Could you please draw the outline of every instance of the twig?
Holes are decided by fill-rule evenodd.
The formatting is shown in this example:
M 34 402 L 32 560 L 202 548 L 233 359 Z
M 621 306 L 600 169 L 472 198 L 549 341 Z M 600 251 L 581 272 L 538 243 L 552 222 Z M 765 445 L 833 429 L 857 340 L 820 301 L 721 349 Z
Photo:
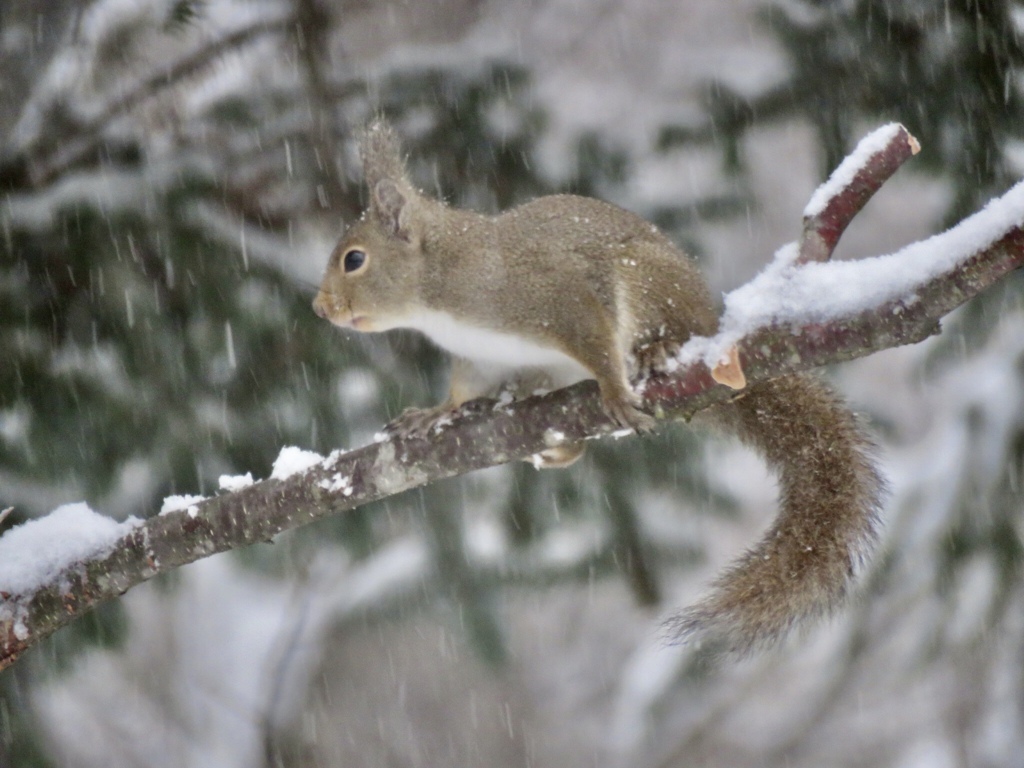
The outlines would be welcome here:
M 896 171 L 906 160 L 921 149 L 917 141 L 902 125 L 894 124 L 876 130 L 863 139 L 854 151 L 815 193 L 805 210 L 804 223 L 797 262 L 826 261 L 830 258 L 841 236 L 851 221 L 873 195 Z

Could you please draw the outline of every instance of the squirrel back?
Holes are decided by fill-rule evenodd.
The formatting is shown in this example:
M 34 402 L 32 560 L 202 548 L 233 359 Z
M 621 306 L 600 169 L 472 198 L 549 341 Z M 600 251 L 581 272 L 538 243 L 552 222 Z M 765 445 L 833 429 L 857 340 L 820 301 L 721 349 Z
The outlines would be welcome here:
M 658 369 L 693 335 L 714 335 L 718 321 L 708 289 L 695 264 L 645 219 L 606 202 L 567 195 L 547 196 L 494 216 L 453 209 L 418 192 L 407 178 L 396 135 L 380 120 L 365 130 L 360 144 L 371 203 L 363 218 L 347 230 L 332 254 L 313 308 L 337 325 L 365 332 L 402 328 L 418 329 L 454 355 L 448 400 L 433 408 L 408 410 L 388 427 L 398 434 L 425 436 L 467 400 L 508 390 L 517 396 L 590 378 L 597 379 L 605 412 L 618 424 L 645 432 L 657 424 L 631 386 L 629 378 Z M 826 615 L 839 605 L 875 543 L 882 484 L 872 461 L 872 445 L 842 401 L 812 375 L 793 375 L 752 386 L 733 401 L 708 409 L 713 420 L 758 450 L 780 477 L 780 511 L 763 539 L 720 576 L 705 599 L 670 622 L 679 638 L 709 638 L 741 653 L 771 644 L 801 622 Z M 583 455 L 583 442 L 554 447 L 537 458 L 541 466 L 566 466 Z

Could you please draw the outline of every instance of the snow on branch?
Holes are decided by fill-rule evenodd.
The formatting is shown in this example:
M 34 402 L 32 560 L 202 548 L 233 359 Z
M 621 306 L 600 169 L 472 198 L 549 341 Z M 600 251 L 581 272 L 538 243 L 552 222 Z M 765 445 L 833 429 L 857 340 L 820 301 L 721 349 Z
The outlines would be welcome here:
M 828 260 L 849 223 L 873 195 L 909 157 L 920 152 L 920 144 L 901 124 L 893 123 L 877 129 L 860 141 L 855 149 L 814 193 L 804 210 L 804 229 L 799 248 L 799 262 Z
M 661 415 L 684 416 L 735 396 L 736 387 L 918 341 L 939 331 L 941 317 L 1024 264 L 1024 184 L 1020 184 L 953 229 L 887 256 L 853 262 L 821 263 L 855 214 L 917 145 L 901 126 L 887 126 L 869 137 L 814 196 L 807 210 L 803 243 L 784 247 L 761 275 L 728 296 L 718 337 L 690 340 L 671 369 L 642 383 L 647 406 Z M 47 564 L 28 575 L 19 568 L 0 570 L 0 669 L 10 665 L 26 649 L 103 600 L 114 597 L 159 573 L 219 552 L 270 539 L 280 533 L 346 510 L 448 477 L 526 457 L 559 443 L 606 435 L 616 429 L 601 410 L 596 383 L 590 380 L 547 395 L 508 403 L 478 400 L 465 404 L 458 418 L 424 438 L 388 439 L 348 452 L 336 451 L 326 458 L 303 452 L 284 453 L 270 479 L 250 484 L 237 477 L 221 483 L 227 491 L 211 498 L 177 498 L 147 521 L 90 533 L 89 543 L 38 555 Z M 34 559 L 20 545 L 33 546 L 30 526 L 47 526 L 47 517 L 8 532 L 0 540 L 0 560 L 16 548 L 22 561 Z M 725 361 L 741 375 L 729 377 L 732 387 L 717 383 L 712 372 Z

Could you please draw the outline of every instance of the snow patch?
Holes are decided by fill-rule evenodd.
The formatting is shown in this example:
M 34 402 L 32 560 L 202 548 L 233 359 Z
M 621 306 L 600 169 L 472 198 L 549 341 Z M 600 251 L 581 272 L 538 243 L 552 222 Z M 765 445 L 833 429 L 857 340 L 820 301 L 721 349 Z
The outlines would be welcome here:
M 304 472 L 316 465 L 325 461 L 324 457 L 314 451 L 308 451 L 292 446 L 286 446 L 281 449 L 273 467 L 271 479 L 283 480 L 299 473 Z
M 219 489 L 231 492 L 236 492 L 241 490 L 254 484 L 254 480 L 250 471 L 244 475 L 239 475 L 235 476 L 227 475 L 221 475 L 218 480 Z
M 838 195 L 851 184 L 860 170 L 866 166 L 871 157 L 885 148 L 904 127 L 898 123 L 891 123 L 875 130 L 863 138 L 854 150 L 813 193 L 803 213 L 805 219 L 814 217 L 820 214 L 831 200 Z
M 319 487 L 332 493 L 342 493 L 345 497 L 350 496 L 353 492 L 351 478 L 340 473 L 335 473 L 331 478 L 322 480 L 318 483 Z
M 178 511 L 186 510 L 189 516 L 193 518 L 198 515 L 198 504 L 206 500 L 206 497 L 198 495 L 186 495 L 172 495 L 164 498 L 159 514 L 163 515 Z
M 10 595 L 28 595 L 43 587 L 74 564 L 110 554 L 118 540 L 143 522 L 133 517 L 121 523 L 90 509 L 84 502 L 61 505 L 48 515 L 14 527 L 0 537 L 0 592 Z
M 564 432 L 549 427 L 544 433 L 543 437 L 545 444 L 550 447 L 555 447 L 563 444 L 568 440 Z
M 332 469 L 343 456 L 349 452 L 344 449 L 334 449 L 322 463 L 323 468 L 328 469 Z

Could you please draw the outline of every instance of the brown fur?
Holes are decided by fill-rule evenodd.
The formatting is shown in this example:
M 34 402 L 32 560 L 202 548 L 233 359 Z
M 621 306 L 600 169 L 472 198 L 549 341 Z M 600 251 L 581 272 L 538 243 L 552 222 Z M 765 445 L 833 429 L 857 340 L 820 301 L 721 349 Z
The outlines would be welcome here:
M 718 323 L 706 285 L 693 262 L 650 224 L 631 213 L 599 200 L 563 195 L 542 198 L 493 217 L 457 210 L 419 194 L 407 179 L 396 136 L 385 123 L 376 122 L 362 134 L 362 157 L 371 200 L 367 214 L 342 237 L 330 260 L 314 306 L 317 313 L 340 325 L 367 332 L 405 326 L 424 331 L 463 355 L 453 365 L 450 398 L 437 408 L 406 412 L 395 424 L 397 432 L 423 434 L 443 414 L 466 400 L 507 388 L 518 396 L 540 384 L 555 383 L 577 369 L 598 381 L 605 410 L 619 424 L 643 430 L 654 427 L 655 419 L 640 410 L 628 375 L 656 365 L 693 335 L 713 335 Z M 741 651 L 774 641 L 801 620 L 828 614 L 847 592 L 851 577 L 874 543 L 881 483 L 869 458 L 871 445 L 838 398 L 811 376 L 792 376 L 755 386 L 736 403 L 714 409 L 714 419 L 758 449 L 781 475 L 781 511 L 764 539 L 722 575 L 707 598 L 673 622 L 680 636 L 705 634 Z M 553 467 L 572 463 L 584 450 L 580 444 L 553 449 L 541 457 Z M 543 362 L 487 358 L 497 349 L 514 358 L 520 341 L 528 344 L 523 355 L 542 355 Z M 363 268 L 345 272 L 345 254 L 355 249 L 368 255 Z M 468 348 L 462 337 L 486 339 L 485 349 Z M 456 325 L 439 329 L 437 317 Z
M 779 476 L 780 499 L 778 515 L 760 541 L 718 577 L 707 597 L 669 622 L 677 637 L 705 636 L 723 643 L 730 650 L 744 652 L 769 645 L 800 623 L 826 616 L 839 606 L 875 546 L 883 484 L 872 460 L 873 447 L 854 416 L 834 393 L 813 376 L 800 374 L 754 385 L 744 397 L 727 406 L 713 407 L 708 416 L 760 452 Z

